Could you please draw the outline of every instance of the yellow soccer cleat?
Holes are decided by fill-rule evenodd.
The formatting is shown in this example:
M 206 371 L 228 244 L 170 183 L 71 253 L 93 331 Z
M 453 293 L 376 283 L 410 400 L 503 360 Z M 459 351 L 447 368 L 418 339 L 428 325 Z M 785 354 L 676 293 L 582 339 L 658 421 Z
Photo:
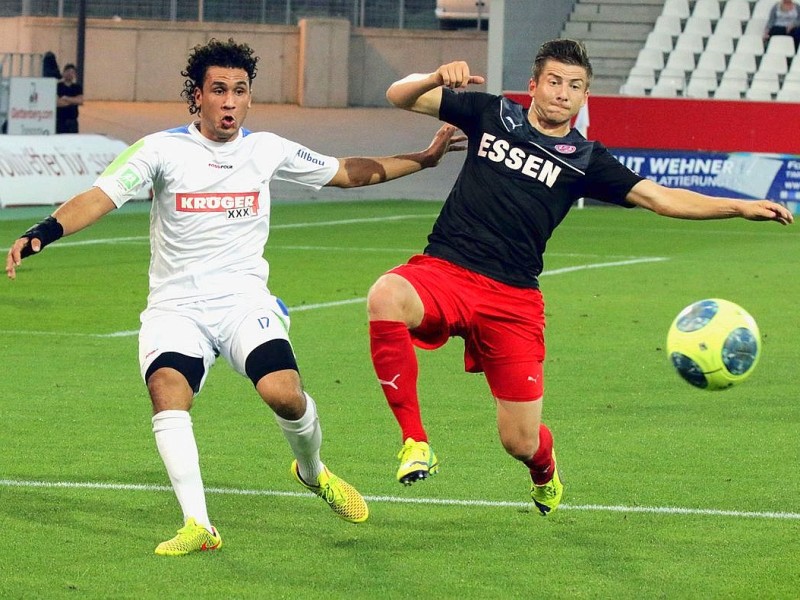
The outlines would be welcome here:
M 400 461 L 400 465 L 397 472 L 396 477 L 399 482 L 405 485 L 410 485 L 417 481 L 424 479 L 438 472 L 439 466 L 439 462 L 434 452 L 427 442 L 418 442 L 408 437 L 397 457 Z
M 194 518 L 188 518 L 184 527 L 178 530 L 177 535 L 171 539 L 161 543 L 155 548 L 155 554 L 163 556 L 182 556 L 193 552 L 204 551 L 217 550 L 222 547 L 222 540 L 216 528 L 212 528 L 213 532 L 209 532 L 206 528 L 197 524 Z
M 551 480 L 545 484 L 539 485 L 532 483 L 530 493 L 532 500 L 542 516 L 546 516 L 557 509 L 561 501 L 564 489 L 563 485 L 560 478 L 556 462 L 555 452 L 553 450 L 553 459 L 554 467 L 553 476 Z
M 323 499 L 338 516 L 347 521 L 354 523 L 360 523 L 366 521 L 369 515 L 368 506 L 359 492 L 350 484 L 333 474 L 325 467 L 322 473 L 317 477 L 317 485 L 309 485 L 300 477 L 296 459 L 291 466 L 291 473 L 300 484 L 313 493 Z

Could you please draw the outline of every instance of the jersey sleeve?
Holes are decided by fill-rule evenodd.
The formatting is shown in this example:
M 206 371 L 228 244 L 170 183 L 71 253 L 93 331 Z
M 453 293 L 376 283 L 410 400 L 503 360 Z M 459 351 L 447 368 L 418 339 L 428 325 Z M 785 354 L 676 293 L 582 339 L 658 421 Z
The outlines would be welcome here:
M 594 146 L 586 175 L 583 179 L 583 185 L 582 196 L 588 198 L 616 204 L 625 207 L 634 207 L 625 198 L 630 191 L 643 177 L 629 169 L 618 161 L 600 142 L 594 142 Z
M 332 179 L 339 169 L 339 160 L 334 157 L 321 154 L 308 149 L 304 146 L 290 140 L 282 139 L 284 150 L 284 159 L 277 168 L 274 174 L 275 179 L 297 183 L 320 189 Z
M 133 198 L 137 197 L 141 190 L 152 183 L 158 168 L 158 158 L 153 148 L 150 135 L 139 140 L 121 153 L 101 174 L 93 185 L 104 191 L 118 208 Z
M 499 100 L 499 96 L 478 92 L 456 92 L 448 88 L 443 88 L 439 114 L 440 120 L 447 122 L 461 129 L 465 134 L 469 135 L 480 126 L 480 119 L 478 118 L 488 105 Z

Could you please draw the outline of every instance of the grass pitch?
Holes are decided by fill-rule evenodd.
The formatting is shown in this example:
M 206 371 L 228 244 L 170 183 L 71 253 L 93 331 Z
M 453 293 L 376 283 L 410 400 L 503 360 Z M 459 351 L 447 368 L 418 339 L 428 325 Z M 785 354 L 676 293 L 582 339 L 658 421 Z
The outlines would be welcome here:
M 174 559 L 152 555 L 155 544 L 173 535 L 182 519 L 150 432 L 150 403 L 138 373 L 136 332 L 147 289 L 147 216 L 142 206 L 130 206 L 24 262 L 15 281 L 0 282 L 0 336 L 5 364 L 0 382 L 1 449 L 0 456 L 0 597 L 17 598 L 686 598 L 797 598 L 800 587 L 800 492 L 797 390 L 797 228 L 739 221 L 693 222 L 669 220 L 641 211 L 592 207 L 572 212 L 549 244 L 542 284 L 548 314 L 545 419 L 554 432 L 566 489 L 562 510 L 544 519 L 530 509 L 526 472 L 503 452 L 496 438 L 493 404 L 482 376 L 463 374 L 462 341 L 456 338 L 436 353 L 419 353 L 423 417 L 443 466 L 436 477 L 406 489 L 394 481 L 399 434 L 370 365 L 364 299 L 374 278 L 422 248 L 439 205 L 415 202 L 276 204 L 267 256 L 271 264 L 270 288 L 292 308 L 292 338 L 307 389 L 317 400 L 324 431 L 323 460 L 367 495 L 372 515 L 365 525 L 346 524 L 290 479 L 290 451 L 269 412 L 249 385 L 220 360 L 192 410 L 211 516 L 225 540 L 222 551 Z M 673 372 L 663 351 L 668 326 L 681 307 L 707 296 L 737 301 L 757 319 L 763 336 L 763 355 L 754 375 L 741 386 L 717 393 L 694 390 Z M 0 244 L 6 247 L 39 217 L 28 209 L 2 212 Z

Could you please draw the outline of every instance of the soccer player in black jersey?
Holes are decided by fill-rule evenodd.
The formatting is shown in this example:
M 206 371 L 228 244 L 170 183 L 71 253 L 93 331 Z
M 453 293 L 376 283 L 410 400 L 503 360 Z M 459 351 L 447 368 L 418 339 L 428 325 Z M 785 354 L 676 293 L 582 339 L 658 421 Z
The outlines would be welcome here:
M 407 485 L 437 472 L 439 464 L 421 420 L 417 391 L 417 364 L 413 345 L 430 350 L 441 346 L 453 335 L 465 339 L 465 369 L 469 372 L 484 372 L 495 402 L 499 437 L 506 451 L 530 469 L 530 495 L 542 516 L 558 508 L 564 488 L 559 478 L 550 430 L 542 423 L 544 336 L 544 308 L 537 278 L 542 270 L 545 244 L 577 198 L 586 197 L 627 207 L 639 206 L 665 216 L 687 219 L 718 219 L 734 217 L 787 224 L 794 220 L 787 208 L 768 200 L 752 201 L 710 197 L 689 190 L 667 188 L 642 177 L 620 164 L 601 143 L 588 141 L 569 125 L 588 98 L 592 67 L 582 43 L 561 38 L 542 45 L 535 59 L 529 84 L 530 110 L 500 96 L 457 90 L 485 82 L 463 62 L 451 62 L 428 74 L 413 74 L 390 85 L 386 96 L 394 106 L 435 117 L 461 128 L 468 138 L 468 152 L 462 169 L 436 221 L 423 254 L 381 276 L 370 289 L 368 300 L 372 362 L 387 400 L 401 428 L 403 442 L 397 479 Z

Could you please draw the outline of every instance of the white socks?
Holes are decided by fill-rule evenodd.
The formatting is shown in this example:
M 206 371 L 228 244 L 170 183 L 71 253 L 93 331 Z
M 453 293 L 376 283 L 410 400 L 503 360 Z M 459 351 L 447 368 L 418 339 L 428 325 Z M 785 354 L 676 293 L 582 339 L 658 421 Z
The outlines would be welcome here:
M 276 413 L 275 417 L 287 440 L 298 463 L 298 469 L 301 479 L 311 485 L 316 485 L 318 475 L 325 469 L 320 457 L 320 451 L 322 439 L 322 434 L 315 403 L 309 395 L 304 392 L 307 403 L 306 412 L 299 420 L 292 421 L 281 418 Z
M 184 521 L 190 517 L 194 518 L 198 524 L 212 531 L 207 511 L 204 490 L 200 471 L 198 451 L 193 433 L 191 417 L 187 411 L 177 410 L 166 410 L 158 413 L 152 417 L 153 430 L 158 450 L 166 469 L 184 516 Z

